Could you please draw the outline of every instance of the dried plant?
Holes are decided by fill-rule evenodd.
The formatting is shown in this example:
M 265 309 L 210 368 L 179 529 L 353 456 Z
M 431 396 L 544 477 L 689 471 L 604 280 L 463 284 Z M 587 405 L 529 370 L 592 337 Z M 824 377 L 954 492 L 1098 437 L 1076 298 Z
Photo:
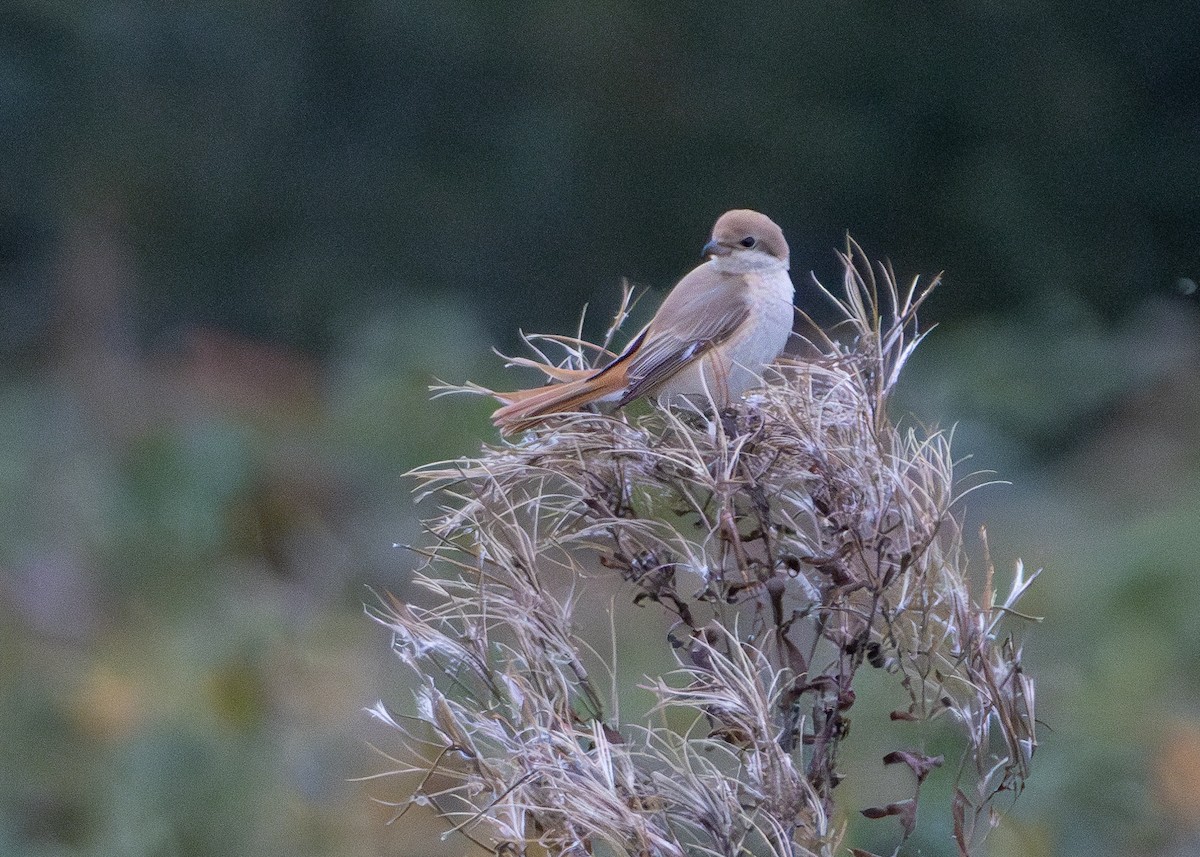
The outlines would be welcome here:
M 806 341 L 813 355 L 781 364 L 741 406 L 716 418 L 655 409 L 640 418 L 583 413 L 560 415 L 514 444 L 483 448 L 479 457 L 417 469 L 424 494 L 441 502 L 415 582 L 429 595 L 427 607 L 389 597 L 370 612 L 393 633 L 393 650 L 419 678 L 415 716 L 399 717 L 378 705 L 372 713 L 404 732 L 407 757 L 397 769 L 424 774 L 411 803 L 432 802 L 451 826 L 498 854 L 731 855 L 831 855 L 841 848 L 847 812 L 899 819 L 902 843 L 916 826 L 919 786 L 943 759 L 900 749 L 881 760 L 911 768 L 915 792 L 909 800 L 868 808 L 839 806 L 839 752 L 846 741 L 857 676 L 864 666 L 891 675 L 906 701 L 890 717 L 908 721 L 952 720 L 966 740 L 950 807 L 958 853 L 970 855 L 995 820 L 994 799 L 1021 791 L 1035 747 L 1033 682 L 1021 669 L 1020 647 L 1002 627 L 1030 582 L 1019 565 L 1008 597 L 998 598 L 990 566 L 974 590 L 968 578 L 948 436 L 899 428 L 888 415 L 888 399 L 920 335 L 915 312 L 933 287 L 900 289 L 890 268 L 873 269 L 853 243 L 842 257 L 845 273 L 840 297 L 817 285 L 844 318 L 838 338 L 814 332 Z M 614 592 L 667 613 L 677 671 L 645 680 L 658 705 L 644 723 L 621 722 L 611 691 L 593 675 L 616 675 L 616 665 L 575 630 L 580 609 L 595 613 Z M 572 338 L 528 337 L 540 361 L 513 360 L 523 365 L 555 365 L 545 351 L 561 345 L 574 368 L 602 359 L 628 305 L 629 291 L 603 344 Z

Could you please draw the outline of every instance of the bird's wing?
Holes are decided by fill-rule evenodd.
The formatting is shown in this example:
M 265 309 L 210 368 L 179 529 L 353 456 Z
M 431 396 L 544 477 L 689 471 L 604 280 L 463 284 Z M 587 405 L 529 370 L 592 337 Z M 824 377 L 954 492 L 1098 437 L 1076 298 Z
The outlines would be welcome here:
M 729 339 L 746 321 L 750 314 L 744 278 L 740 275 L 717 272 L 708 265 L 702 265 L 683 278 L 672 291 L 642 335 L 641 345 L 631 354 L 626 373 L 628 386 L 619 403 L 624 404 L 654 389 L 715 346 Z

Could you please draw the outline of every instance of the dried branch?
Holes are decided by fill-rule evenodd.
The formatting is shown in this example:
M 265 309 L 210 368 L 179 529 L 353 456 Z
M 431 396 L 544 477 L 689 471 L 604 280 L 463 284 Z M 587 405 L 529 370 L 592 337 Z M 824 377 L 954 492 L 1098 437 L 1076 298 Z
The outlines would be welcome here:
M 1029 583 L 1019 564 L 1009 597 L 997 598 L 990 561 L 979 592 L 969 581 L 948 436 L 896 428 L 887 402 L 918 342 L 917 310 L 936 283 L 900 289 L 890 268 L 872 269 L 851 242 L 840 294 L 824 290 L 842 315 L 844 336 L 814 335 L 815 359 L 782 361 L 738 408 L 710 421 L 693 414 L 655 410 L 645 417 L 563 414 L 514 444 L 484 448 L 479 457 L 418 468 L 422 496 L 440 502 L 417 578 L 433 606 L 384 601 L 371 614 L 393 632 L 393 649 L 422 681 L 413 722 L 375 710 L 406 735 L 413 768 L 427 775 L 413 801 L 432 801 L 452 824 L 501 853 L 523 854 L 533 842 L 557 855 L 831 855 L 840 845 L 838 765 L 861 668 L 885 670 L 908 700 L 891 717 L 916 722 L 950 716 L 965 739 L 951 806 L 959 848 L 968 855 L 986 833 L 997 796 L 1021 791 L 1035 747 L 1033 680 L 1022 671 L 1019 644 L 1005 632 Z M 600 604 L 589 582 L 619 576 L 630 599 L 663 608 L 679 670 L 646 680 L 661 712 L 690 713 L 694 726 L 681 735 L 659 724 L 622 722 L 588 668 L 616 672 L 573 628 L 576 611 Z M 526 337 L 537 359 L 511 359 L 517 365 L 580 369 L 604 355 L 628 308 L 629 289 L 601 346 L 574 338 Z M 912 799 L 860 810 L 870 817 L 900 817 L 904 839 L 915 829 L 920 785 L 942 761 L 900 749 L 881 761 L 909 766 L 916 782 Z M 561 362 L 546 356 L 546 344 L 563 348 Z

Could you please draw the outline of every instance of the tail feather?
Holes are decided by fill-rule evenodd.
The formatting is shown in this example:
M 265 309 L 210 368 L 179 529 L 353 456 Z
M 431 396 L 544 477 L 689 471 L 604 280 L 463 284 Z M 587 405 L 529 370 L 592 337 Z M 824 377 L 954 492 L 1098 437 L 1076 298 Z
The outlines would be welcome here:
M 621 373 L 602 373 L 594 376 L 533 389 L 494 394 L 497 399 L 506 404 L 492 414 L 492 422 L 506 434 L 517 432 L 536 425 L 549 415 L 577 410 L 585 405 L 619 393 L 626 385 Z

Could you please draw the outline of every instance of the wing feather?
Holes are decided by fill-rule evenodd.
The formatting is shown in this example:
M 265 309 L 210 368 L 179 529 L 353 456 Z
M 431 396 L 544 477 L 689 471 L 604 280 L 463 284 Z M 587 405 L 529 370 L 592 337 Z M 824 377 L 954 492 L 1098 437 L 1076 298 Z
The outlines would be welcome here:
M 750 311 L 742 276 L 716 272 L 702 265 L 688 275 L 675 287 L 643 334 L 644 340 L 629 363 L 627 371 L 628 386 L 621 400 L 621 405 L 650 392 L 714 347 L 728 340 L 748 319 Z

